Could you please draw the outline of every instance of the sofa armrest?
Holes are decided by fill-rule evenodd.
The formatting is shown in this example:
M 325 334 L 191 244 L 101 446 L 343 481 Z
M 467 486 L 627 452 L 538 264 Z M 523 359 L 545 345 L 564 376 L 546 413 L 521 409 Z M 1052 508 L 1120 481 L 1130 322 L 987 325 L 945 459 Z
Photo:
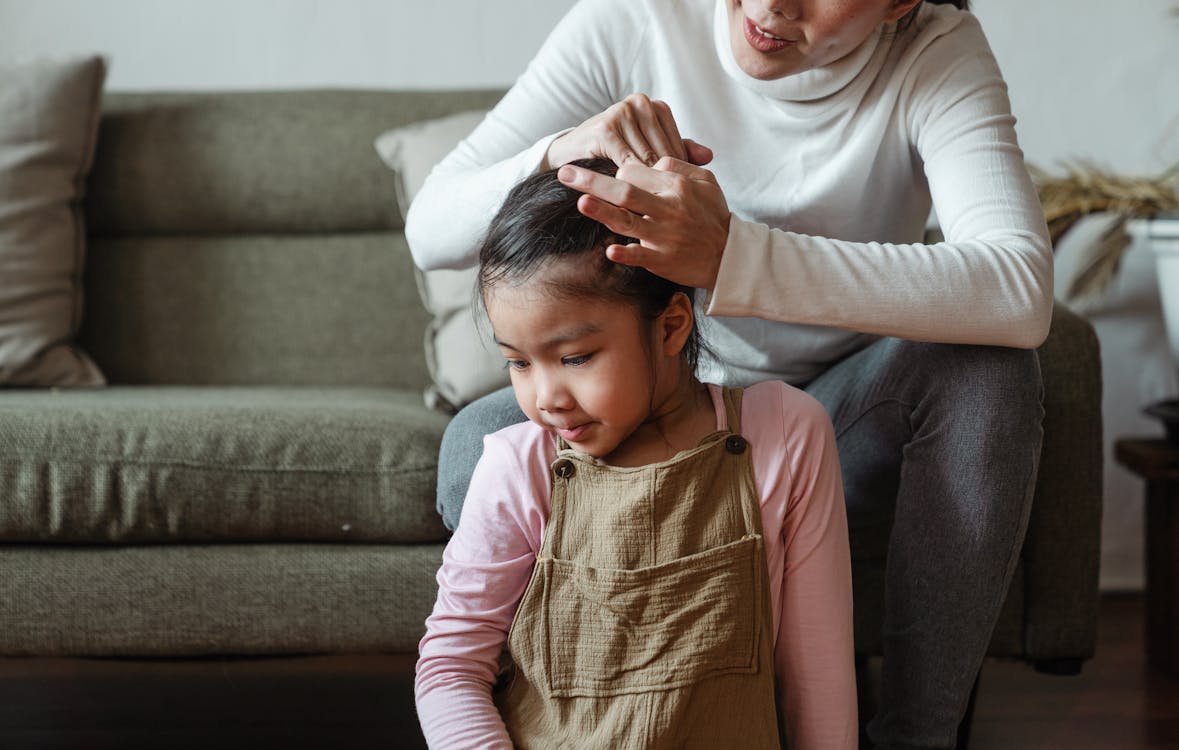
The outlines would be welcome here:
M 1048 338 L 1038 350 L 1044 386 L 1044 434 L 1037 485 L 1024 550 L 1025 576 L 1025 653 L 1031 662 L 1091 656 L 1095 648 L 1098 599 L 1098 577 L 1103 486 L 1102 387 L 1099 343 L 1091 324 L 1057 301 Z

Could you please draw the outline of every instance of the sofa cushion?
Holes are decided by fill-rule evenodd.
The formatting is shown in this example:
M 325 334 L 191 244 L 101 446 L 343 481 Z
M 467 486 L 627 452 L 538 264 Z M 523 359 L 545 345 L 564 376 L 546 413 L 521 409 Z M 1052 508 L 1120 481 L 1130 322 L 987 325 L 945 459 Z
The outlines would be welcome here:
M 99 57 L 0 65 L 0 280 L 0 386 L 90 386 L 103 384 L 103 374 L 72 341 L 81 313 L 81 272 L 86 241 L 79 206 L 84 178 L 90 167 L 99 115 L 106 63 Z
M 0 541 L 55 543 L 158 543 L 233 541 L 429 542 L 447 538 L 433 505 L 438 450 L 446 418 L 424 407 L 416 390 L 379 389 L 114 387 L 95 391 L 0 392 Z
M 317 653 L 415 652 L 438 592 L 434 577 L 442 559 L 442 544 L 287 544 L 279 543 L 134 545 L 116 546 L 0 545 L 0 654 L 36 656 L 167 657 Z
M 490 342 L 490 325 L 481 307 L 474 304 L 477 268 L 460 270 L 416 271 L 422 302 L 433 317 L 425 336 L 425 354 L 432 381 L 424 394 L 428 406 L 452 413 L 476 398 L 509 384 L 501 353 Z M 477 126 L 486 114 L 485 110 L 471 110 L 383 132 L 374 144 L 383 159 L 397 174 L 397 197 L 403 215 L 407 213 L 412 200 L 434 166 Z
M 393 231 L 296 235 L 140 236 L 94 239 L 88 263 L 86 317 L 79 338 L 113 384 L 200 385 L 371 386 L 421 390 L 429 381 L 420 336 L 430 317 L 420 303 L 413 277 L 413 265 L 402 233 Z
M 94 235 L 374 232 L 400 228 L 402 220 L 394 202 L 393 176 L 374 155 L 371 143 L 382 130 L 464 109 L 489 106 L 503 93 L 499 91 L 400 91 L 306 90 L 298 91 L 182 92 L 119 92 L 108 95 L 85 209 Z

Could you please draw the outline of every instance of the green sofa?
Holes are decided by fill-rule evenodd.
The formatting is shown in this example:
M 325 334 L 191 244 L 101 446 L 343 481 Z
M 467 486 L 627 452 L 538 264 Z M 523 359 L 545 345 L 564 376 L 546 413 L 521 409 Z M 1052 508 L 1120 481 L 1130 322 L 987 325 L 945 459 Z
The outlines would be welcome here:
M 81 345 L 97 361 L 111 385 L 91 390 L 0 390 L 0 655 L 170 657 L 415 651 L 435 595 L 434 575 L 447 534 L 433 510 L 437 447 L 448 417 L 422 405 L 428 377 L 421 339 L 429 317 L 421 305 L 394 195 L 394 175 L 379 161 L 371 142 L 387 128 L 493 103 L 499 92 L 284 91 L 280 92 L 108 94 L 85 204 L 89 238 Z M 1038 491 L 1023 557 L 992 643 L 992 655 L 1020 658 L 1051 672 L 1075 672 L 1094 649 L 1101 480 L 1100 375 L 1096 340 L 1085 322 L 1058 306 L 1051 336 L 1041 351 L 1046 387 L 1046 435 Z M 877 654 L 886 528 L 853 534 L 857 642 L 863 654 Z

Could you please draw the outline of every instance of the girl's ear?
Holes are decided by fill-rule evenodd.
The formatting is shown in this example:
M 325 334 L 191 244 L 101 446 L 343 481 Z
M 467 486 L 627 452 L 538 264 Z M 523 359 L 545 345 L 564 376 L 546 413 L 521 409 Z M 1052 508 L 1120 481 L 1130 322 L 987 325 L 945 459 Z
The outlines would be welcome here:
M 898 21 L 920 4 L 921 0 L 894 0 L 894 1 L 884 17 L 884 22 L 889 23 Z
M 656 321 L 656 334 L 659 338 L 658 344 L 663 355 L 669 357 L 678 357 L 682 351 L 690 335 L 694 325 L 694 313 L 692 300 L 684 292 L 676 292 L 672 297 L 667 307 Z

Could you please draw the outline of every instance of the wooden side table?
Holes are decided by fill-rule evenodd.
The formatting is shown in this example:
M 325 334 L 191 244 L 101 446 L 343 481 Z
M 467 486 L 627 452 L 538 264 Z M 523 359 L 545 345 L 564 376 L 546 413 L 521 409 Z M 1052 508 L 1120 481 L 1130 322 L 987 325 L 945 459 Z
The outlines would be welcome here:
M 1146 645 L 1148 661 L 1153 666 L 1173 676 L 1179 677 L 1179 444 L 1160 439 L 1142 439 L 1128 438 L 1115 441 L 1115 456 L 1118 461 L 1146 481 L 1145 502 L 1146 624 Z

